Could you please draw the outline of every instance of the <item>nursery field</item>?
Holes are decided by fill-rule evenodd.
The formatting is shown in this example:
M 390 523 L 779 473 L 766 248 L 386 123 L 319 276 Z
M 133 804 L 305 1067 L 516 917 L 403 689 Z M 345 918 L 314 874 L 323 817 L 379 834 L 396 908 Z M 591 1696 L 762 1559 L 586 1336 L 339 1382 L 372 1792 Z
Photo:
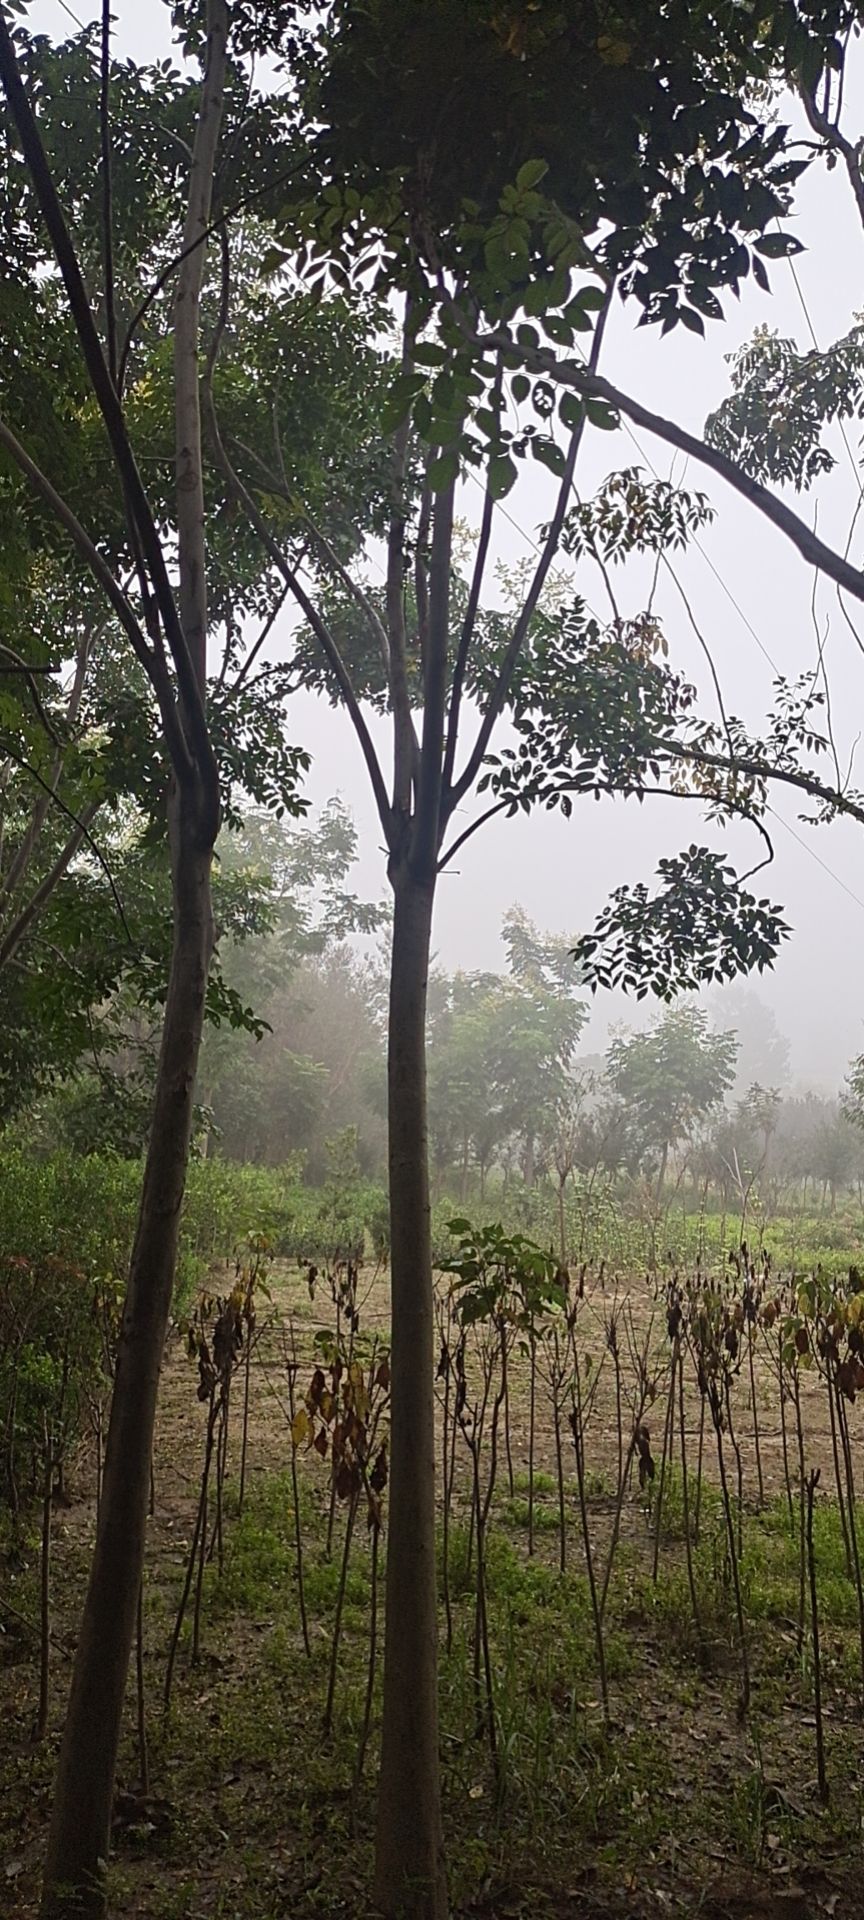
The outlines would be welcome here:
M 864 1762 L 864 1615 L 859 1396 L 864 1302 L 854 1272 L 789 1281 L 742 1256 L 713 1270 L 559 1268 L 530 1241 L 462 1223 L 439 1279 L 438 1452 L 442 1762 L 454 1909 L 464 1915 L 850 1915 L 860 1912 Z M 111 1868 L 112 1912 L 164 1920 L 363 1914 L 370 1874 L 387 1513 L 387 1269 L 373 1260 L 289 1264 L 253 1239 L 242 1259 L 213 1267 L 204 1296 L 191 1296 L 165 1356 L 138 1660 L 130 1684 Z M 90 1422 L 51 1481 L 48 1566 L 37 1501 L 4 1520 L 0 1621 L 0 1912 L 26 1920 L 35 1912 L 56 1742 L 94 1520 L 100 1423 Z M 50 1606 L 40 1613 L 40 1580 L 49 1579 Z

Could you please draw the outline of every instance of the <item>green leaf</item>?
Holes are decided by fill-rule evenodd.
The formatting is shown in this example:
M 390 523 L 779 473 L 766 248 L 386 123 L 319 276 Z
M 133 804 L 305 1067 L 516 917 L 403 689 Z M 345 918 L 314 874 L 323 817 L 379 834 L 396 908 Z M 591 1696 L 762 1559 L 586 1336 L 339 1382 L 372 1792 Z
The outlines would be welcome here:
M 759 254 L 769 259 L 780 258 L 787 258 L 804 251 L 803 243 L 790 233 L 767 233 L 753 243 Z
M 559 404 L 559 416 L 563 424 L 571 431 L 575 431 L 581 423 L 586 411 L 582 401 L 571 393 L 565 393 L 562 397 Z
M 532 456 L 559 478 L 563 475 L 566 463 L 566 458 L 562 448 L 555 441 L 535 438 L 531 443 Z
M 453 448 L 448 448 L 431 463 L 428 472 L 428 481 L 433 492 L 443 491 L 459 477 L 459 453 Z
M 381 427 L 385 434 L 392 432 L 400 425 L 410 411 L 413 400 L 425 389 L 426 379 L 422 373 L 404 372 L 395 379 L 385 399 L 381 413 Z
M 526 192 L 536 187 L 539 183 L 548 174 L 548 163 L 539 159 L 533 159 L 526 162 L 521 166 L 516 176 L 516 185 L 521 192 Z
M 601 430 L 608 431 L 615 430 L 619 424 L 618 415 L 604 402 L 587 396 L 584 401 L 584 405 L 586 416 L 590 423 Z
M 605 306 L 607 295 L 605 289 L 589 285 L 580 290 L 575 299 L 575 304 L 587 311 L 600 311 Z
M 507 454 L 492 456 L 488 464 L 488 487 L 493 500 L 500 500 L 512 489 L 517 477 L 517 470 L 514 460 Z

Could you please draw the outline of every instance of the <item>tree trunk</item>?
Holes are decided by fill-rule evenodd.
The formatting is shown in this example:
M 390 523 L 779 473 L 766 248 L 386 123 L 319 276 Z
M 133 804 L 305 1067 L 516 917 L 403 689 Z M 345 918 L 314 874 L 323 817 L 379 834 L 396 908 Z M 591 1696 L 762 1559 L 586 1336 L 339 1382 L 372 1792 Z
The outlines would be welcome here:
M 385 1914 L 405 1920 L 446 1920 L 447 1894 L 440 1807 L 437 1695 L 437 1591 L 435 1525 L 434 1326 L 426 1098 L 425 1017 L 434 878 L 420 881 L 403 868 L 394 874 L 395 911 L 391 965 L 388 1082 L 392 1319 L 391 1463 L 387 1555 L 382 1744 L 377 1826 L 376 1897 Z
M 41 1908 L 42 1920 L 91 1920 L 105 1911 L 104 1864 L 108 1854 L 114 1775 L 143 1564 L 158 1381 L 171 1304 L 194 1105 L 195 1080 L 213 935 L 210 889 L 211 846 L 198 833 L 193 801 L 175 795 L 172 813 L 174 941 L 149 1144 L 117 1358 L 97 1534 L 58 1766 Z
M 533 1133 L 529 1131 L 525 1136 L 523 1165 L 525 1185 L 529 1188 L 533 1188 L 535 1180 L 535 1143 Z

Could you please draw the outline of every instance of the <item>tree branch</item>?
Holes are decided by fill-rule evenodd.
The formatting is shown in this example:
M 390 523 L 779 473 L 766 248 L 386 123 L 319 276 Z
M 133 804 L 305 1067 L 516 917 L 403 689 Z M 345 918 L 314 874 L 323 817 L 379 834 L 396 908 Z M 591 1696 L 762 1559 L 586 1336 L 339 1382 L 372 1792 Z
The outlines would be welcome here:
M 494 816 L 512 805 L 510 799 L 501 799 L 489 807 L 475 820 L 451 843 L 440 857 L 437 871 L 443 871 L 463 845 L 484 825 Z
M 174 306 L 173 349 L 175 396 L 175 455 L 180 619 L 202 706 L 206 688 L 207 594 L 202 444 L 198 365 L 201 292 L 207 246 L 192 247 L 193 239 L 201 239 L 209 221 L 216 160 L 222 120 L 228 37 L 228 11 L 226 0 L 209 0 L 204 78 L 192 152 L 183 240 L 188 251 L 177 278 Z
M 496 724 L 505 704 L 516 666 L 557 549 L 571 491 L 576 463 L 585 428 L 585 413 L 571 434 L 564 470 L 553 516 L 547 531 L 529 590 L 516 623 L 466 767 L 444 799 L 447 817 L 472 786 L 482 765 Z M 588 367 L 593 370 L 598 361 L 613 293 L 611 285 L 596 323 Z
M 197 681 L 173 594 L 159 532 L 144 488 L 126 428 L 122 407 L 106 362 L 80 268 L 35 116 L 20 73 L 14 42 L 4 10 L 0 6 L 0 79 L 7 97 L 44 222 L 63 281 L 72 318 L 94 394 L 104 422 L 122 486 L 138 536 L 167 642 L 174 662 L 184 715 L 188 718 L 191 739 L 175 762 L 177 778 L 187 780 L 196 757 L 202 776 L 218 789 L 218 775 Z M 171 735 L 165 737 L 173 761 L 181 730 L 179 714 Z M 160 693 L 154 672 L 150 672 L 161 705 L 169 690 L 167 686 Z M 103 561 L 99 578 L 104 588 L 108 570 Z M 158 666 L 153 653 L 148 654 L 158 674 Z
M 467 607 L 460 634 L 454 666 L 448 720 L 442 788 L 445 799 L 449 792 L 453 776 L 457 746 L 462 696 L 468 660 L 478 612 L 493 523 L 494 501 L 487 481 L 477 550 L 472 576 Z M 500 393 L 501 368 L 499 359 L 498 388 Z
M 87 843 L 105 874 L 122 925 L 130 946 L 134 944 L 121 899 L 108 863 L 98 844 L 90 833 L 85 821 L 68 806 L 31 763 L 11 749 L 7 747 L 8 756 L 49 796 L 52 803 L 80 833 L 82 839 Z
M 234 218 L 256 200 L 264 196 L 293 177 L 308 162 L 306 153 L 291 166 L 271 180 L 247 193 L 230 207 L 221 212 L 211 220 L 205 230 L 172 258 L 154 281 L 130 322 L 119 357 L 118 379 L 119 389 L 122 397 L 129 357 L 135 334 L 151 306 L 170 279 L 191 253 L 205 244 L 212 235 L 226 229 Z
M 802 769 L 784 769 L 751 755 L 736 754 L 732 760 L 692 744 L 661 739 L 656 742 L 657 754 L 734 774 L 739 774 L 765 782 L 778 782 L 792 787 L 864 825 L 864 805 L 836 789 L 828 788 L 815 776 Z
M 406 519 L 405 488 L 410 423 L 407 417 L 394 434 L 391 473 L 391 505 L 387 544 L 386 596 L 389 666 L 389 684 L 394 730 L 394 775 L 393 802 L 396 812 L 405 818 L 410 810 L 412 783 L 417 784 L 420 753 L 411 709 L 407 671 L 407 645 L 404 598 L 404 551 Z M 413 364 L 413 335 L 411 299 L 407 296 L 403 326 L 401 365 L 403 373 L 410 371 Z
M 212 379 L 205 383 L 203 397 L 214 454 L 228 485 L 245 511 L 253 528 L 271 561 L 304 614 L 335 677 L 365 760 L 388 847 L 392 846 L 393 830 L 392 814 L 385 784 L 374 746 L 349 674 L 334 637 L 304 588 L 284 551 L 271 532 L 265 517 L 229 459 L 222 440 L 212 392 Z
M 110 56 L 111 0 L 102 0 L 100 76 L 100 136 L 102 187 L 102 242 L 105 289 L 105 324 L 109 370 L 116 390 L 118 380 L 113 243 L 113 209 L 110 116 Z
M 98 812 L 101 802 L 94 799 L 85 810 L 54 863 L 34 890 L 30 899 L 17 917 L 0 937 L 0 970 L 17 951 L 29 927 L 53 892 L 88 833 L 88 828 Z M 124 927 L 128 936 L 128 929 L 124 920 Z M 52 796 L 56 801 L 56 792 Z
M 841 156 L 857 205 L 861 221 L 864 226 L 864 178 L 861 167 L 858 148 L 843 135 L 838 124 L 829 120 L 816 104 L 815 94 L 800 81 L 798 89 L 809 124 L 828 147 Z
M 429 577 L 429 617 L 424 680 L 424 705 L 419 777 L 411 849 L 411 863 L 421 877 L 434 868 L 440 844 L 443 758 L 448 668 L 450 578 L 451 572 L 455 485 L 454 480 L 435 497 Z
M 531 370 L 584 396 L 600 400 L 714 472 L 783 532 L 809 564 L 817 567 L 859 601 L 864 601 L 864 574 L 836 553 L 796 514 L 716 447 L 655 412 L 581 364 L 560 361 L 546 349 L 516 349 L 508 337 L 497 333 L 490 336 L 476 336 L 475 343 L 480 350 L 517 350 Z
M 34 489 L 64 528 L 113 608 L 155 692 L 172 762 L 191 768 L 188 751 L 175 709 L 170 684 L 158 671 L 158 664 L 141 628 L 131 604 L 112 571 L 70 508 L 4 422 L 0 421 L 0 446 L 5 448 Z

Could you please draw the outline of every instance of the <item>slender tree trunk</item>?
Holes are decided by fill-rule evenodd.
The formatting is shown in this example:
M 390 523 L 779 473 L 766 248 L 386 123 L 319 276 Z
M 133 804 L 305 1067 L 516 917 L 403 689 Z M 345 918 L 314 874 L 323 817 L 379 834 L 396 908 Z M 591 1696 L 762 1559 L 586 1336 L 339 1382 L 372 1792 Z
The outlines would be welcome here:
M 50 1422 L 45 1418 L 45 1439 L 40 1568 L 40 1672 L 39 1701 L 36 1728 L 37 1739 L 43 1740 L 47 1731 L 49 1704 L 50 1657 L 50 1592 L 53 1455 Z
M 201 242 L 208 228 L 222 116 L 229 18 L 227 0 L 206 0 L 207 43 L 183 234 L 185 248 L 174 288 L 174 384 L 178 598 L 171 611 L 182 634 L 181 652 L 170 642 L 180 680 L 178 708 L 167 692 L 162 715 L 173 714 L 167 739 L 175 772 L 169 804 L 173 915 L 173 945 L 147 1158 L 118 1348 L 98 1527 L 59 1758 L 42 1896 L 41 1920 L 90 1920 L 105 1909 L 104 1865 L 109 1847 L 114 1775 L 143 1568 L 158 1382 L 174 1284 L 179 1226 L 193 1123 L 195 1085 L 214 932 L 211 897 L 212 851 L 219 823 L 219 782 L 205 720 L 207 605 L 198 354 L 205 249 Z M 154 588 L 165 566 L 155 522 L 136 514 Z M 171 596 L 166 574 L 160 608 L 163 624 Z M 180 757 L 174 727 L 186 746 Z
M 108 1854 L 115 1766 L 143 1564 L 158 1381 L 172 1298 L 179 1227 L 193 1116 L 195 1079 L 213 937 L 210 891 L 211 847 L 198 844 L 194 821 L 178 801 L 174 807 L 174 942 L 149 1145 L 119 1345 L 107 1443 L 98 1528 L 58 1765 L 41 1909 L 44 1920 L 87 1920 L 104 1912 L 103 1864 Z
M 402 866 L 393 875 L 395 907 L 391 969 L 388 1074 L 392 1316 L 392 1379 L 390 1506 L 387 1549 L 382 1745 L 377 1827 L 376 1898 L 386 1914 L 405 1920 L 446 1920 L 447 1894 L 440 1807 L 437 1689 L 437 1631 L 435 1527 L 434 1322 L 428 1168 L 425 1042 L 426 997 L 434 879 L 419 879 Z

